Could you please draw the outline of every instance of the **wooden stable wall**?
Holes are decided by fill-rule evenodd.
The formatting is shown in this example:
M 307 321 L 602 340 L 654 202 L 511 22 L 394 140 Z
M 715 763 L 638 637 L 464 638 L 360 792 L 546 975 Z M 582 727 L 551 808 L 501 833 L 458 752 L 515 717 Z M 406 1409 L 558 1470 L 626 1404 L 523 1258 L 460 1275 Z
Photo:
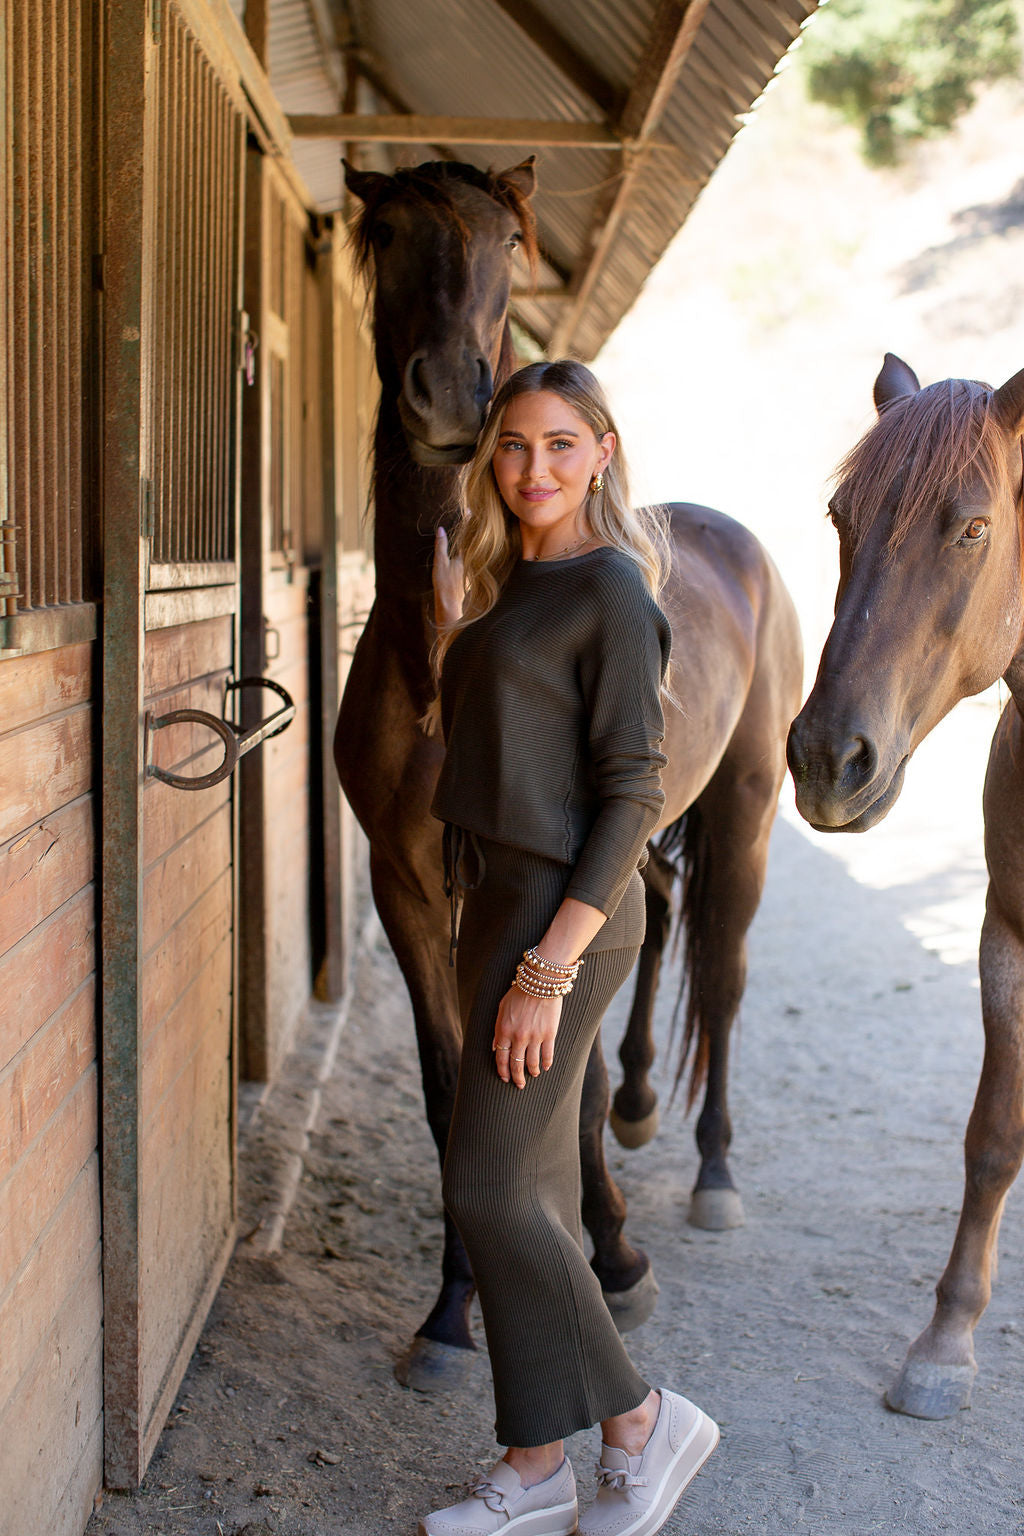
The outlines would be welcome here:
M 93 799 L 94 647 L 80 644 L 0 662 L 0 1445 L 0 1531 L 78 1536 L 90 1511 L 102 1468 L 102 1314 L 96 1017 L 95 803 Z
M 259 66 L 223 0 L 39 0 L 0 0 L 0 94 L 12 132 L 0 142 L 0 547 L 0 1536 L 80 1536 L 102 1482 L 122 1488 L 141 1478 L 233 1247 L 239 1035 L 261 1046 L 248 1069 L 272 1077 L 320 969 L 324 996 L 342 996 L 351 946 L 354 833 L 329 756 L 345 657 L 368 606 L 372 577 L 362 543 L 373 373 L 342 234 L 312 214 L 286 153 L 287 130 Z M 152 776 L 160 768 L 198 778 L 220 762 L 223 744 L 196 720 L 151 730 L 152 722 L 184 708 L 236 723 L 278 707 L 271 693 L 227 686 L 243 675 L 279 680 L 298 706 L 290 728 L 241 760 L 259 773 L 184 792 Z M 252 278 L 260 336 L 251 388 L 243 383 L 247 341 L 258 328 L 243 306 Z M 244 972 L 257 1011 L 240 1010 L 239 945 L 259 931 Z M 256 869 L 260 901 L 249 904 L 244 880 Z M 242 443 L 242 398 L 254 436 Z

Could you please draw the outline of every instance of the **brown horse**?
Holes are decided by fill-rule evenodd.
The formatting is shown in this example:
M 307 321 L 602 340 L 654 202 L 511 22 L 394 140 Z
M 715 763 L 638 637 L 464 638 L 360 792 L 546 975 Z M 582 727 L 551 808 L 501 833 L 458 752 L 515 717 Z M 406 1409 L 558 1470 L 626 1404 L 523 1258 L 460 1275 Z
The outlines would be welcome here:
M 839 535 L 841 562 L 835 621 L 824 650 L 815 687 L 792 728 L 788 751 L 800 813 L 820 831 L 864 831 L 882 819 L 899 796 L 908 757 L 956 702 L 1004 678 L 1011 695 L 993 737 L 984 794 L 988 896 L 979 950 L 985 1059 L 965 1142 L 966 1185 L 960 1222 L 931 1323 L 913 1344 L 887 1399 L 891 1407 L 921 1418 L 945 1417 L 968 1403 L 974 1375 L 973 1330 L 989 1299 L 1001 1208 L 1024 1155 L 1024 566 L 1022 466 L 1024 462 L 1024 370 L 994 391 L 979 383 L 951 379 L 922 390 L 911 368 L 888 353 L 874 389 L 880 419 L 841 464 L 830 510 Z
M 354 233 L 358 258 L 373 282 L 374 331 L 381 400 L 375 439 L 375 602 L 354 657 L 339 716 L 334 750 L 343 787 L 368 837 L 374 898 L 411 995 L 430 1127 L 443 1158 L 458 1066 L 459 1026 L 449 953 L 448 910 L 442 895 L 440 829 L 428 812 L 443 748 L 417 725 L 434 691 L 428 662 L 432 631 L 431 560 L 434 530 L 456 507 L 455 465 L 470 458 L 494 384 L 513 366 L 506 318 L 512 248 L 532 241 L 532 161 L 496 176 L 460 164 L 436 163 L 386 176 L 347 170 L 348 187 L 365 205 Z M 706 1078 L 707 1094 L 697 1128 L 701 1159 L 692 1219 L 710 1226 L 735 1225 L 743 1215 L 725 1159 L 731 1134 L 726 1103 L 727 1038 L 744 987 L 746 934 L 762 889 L 768 840 L 784 766 L 785 733 L 800 696 L 800 645 L 795 613 L 775 569 L 753 537 L 730 519 L 702 508 L 677 507 L 672 518 L 678 565 L 665 598 L 675 637 L 675 685 L 683 706 L 668 722 L 665 824 L 672 834 L 647 864 L 648 931 L 633 1011 L 621 1053 L 627 1077 L 616 1099 L 616 1127 L 635 1145 L 653 1133 L 656 1101 L 645 1076 L 653 1058 L 650 1019 L 675 870 L 682 869 L 688 928 L 687 1040 L 694 1063 L 690 1097 Z M 603 1130 L 608 1111 L 608 1077 L 598 1044 L 588 1065 L 581 1122 L 583 1217 L 594 1243 L 593 1267 L 623 1328 L 648 1316 L 656 1291 L 648 1259 L 622 1237 L 626 1206 L 604 1163 Z M 473 1283 L 459 1237 L 446 1217 L 442 1289 L 402 1368 L 402 1379 L 422 1388 L 457 1379 L 473 1345 L 467 1321 Z

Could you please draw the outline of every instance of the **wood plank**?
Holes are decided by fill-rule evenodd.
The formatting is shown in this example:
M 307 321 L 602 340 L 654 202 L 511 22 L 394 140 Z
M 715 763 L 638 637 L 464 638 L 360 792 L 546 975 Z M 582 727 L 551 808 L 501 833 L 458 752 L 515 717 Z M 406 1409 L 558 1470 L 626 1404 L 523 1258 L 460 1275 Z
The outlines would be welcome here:
M 233 626 L 230 618 L 224 617 L 170 629 L 160 630 L 147 635 L 145 663 L 145 696 L 148 704 L 161 693 L 212 673 L 222 673 L 231 669 L 233 654 Z
M 167 1177 L 193 1184 L 192 1215 L 184 1217 L 188 1228 L 195 1228 L 195 1196 L 203 1178 L 193 1181 L 186 1176 L 186 1167 L 197 1146 L 203 1144 L 197 1167 L 204 1168 L 207 1160 L 222 1165 L 226 1177 L 230 1136 L 228 1077 L 230 1069 L 229 1021 L 225 1018 L 220 1026 L 196 1037 L 198 1046 L 157 1107 L 155 1118 L 146 1128 L 143 1144 L 143 1211 L 151 1209 L 162 1181 Z M 173 1247 L 184 1233 L 172 1235 L 157 1222 L 152 1232 L 161 1232 Z
M 19 1536 L 45 1532 L 47 1536 L 80 1536 L 102 1478 L 102 1297 L 98 1245 L 82 1273 L 71 1278 L 66 1300 L 42 1340 L 26 1376 L 0 1420 L 0 1506 L 4 1511 L 4 1529 Z
M 143 1036 L 158 1027 L 190 986 L 193 979 L 207 963 L 214 952 L 230 935 L 232 923 L 232 871 L 225 871 L 175 926 L 145 963 L 143 977 Z
M 89 793 L 48 816 L 0 847 L 0 957 L 95 877 L 94 805 Z
M 615 149 L 623 147 L 621 136 L 606 124 L 586 121 L 382 114 L 370 115 L 337 113 L 333 114 L 292 114 L 288 119 L 290 130 L 298 138 L 334 138 L 365 143 L 511 145 L 597 149 Z
M 144 1381 L 143 1401 L 147 1406 L 143 1439 L 143 1460 L 146 1465 L 156 1448 L 168 1414 L 195 1349 L 206 1319 L 216 1297 L 237 1242 L 236 1221 L 233 1214 L 229 1226 L 223 1237 L 220 1251 L 215 1255 L 202 1289 L 196 1296 L 185 1326 L 164 1367 L 161 1380 L 154 1390 L 148 1381 Z
M 168 854 L 146 873 L 144 884 L 143 913 L 143 948 L 147 961 L 157 945 L 189 909 L 231 865 L 232 833 L 230 806 L 226 805 L 207 821 L 197 833 L 171 849 Z
M 168 1016 L 164 1025 L 151 1031 L 143 1042 L 140 1120 L 144 1141 L 152 1137 L 154 1122 L 159 1118 L 159 1133 L 162 1138 L 172 1134 L 172 1120 L 161 1113 L 163 1102 L 198 1053 L 214 1045 L 226 1055 L 230 1050 L 232 947 L 228 941 L 218 947 Z
M 0 729 L 5 733 L 90 701 L 92 694 L 92 645 L 81 644 L 9 660 L 0 666 Z
M 168 1364 L 181 1356 L 183 1340 L 198 1327 L 212 1298 L 232 1235 L 234 1218 L 229 1159 L 227 1155 L 229 1070 L 224 1062 L 220 1082 L 223 1117 L 207 1117 L 199 1134 L 188 1139 L 164 1177 L 154 1183 L 147 1167 L 144 1177 L 145 1206 L 142 1223 L 143 1261 L 161 1306 L 142 1309 L 142 1405 L 146 1421 L 163 1394 Z M 198 1203 L 205 1212 L 202 1227 L 196 1227 L 195 1214 Z
M 103 1472 L 103 1441 L 104 1423 L 101 1400 L 100 1414 L 84 1447 L 78 1463 L 54 1513 L 52 1530 L 53 1536 L 81 1536 L 94 1509 L 97 1496 L 101 1491 Z
M 146 785 L 143 804 L 145 857 L 147 868 L 165 856 L 176 844 L 185 840 L 230 801 L 231 786 L 228 780 L 204 790 L 184 792 L 152 779 Z
M 0 662 L 24 655 L 40 654 L 95 640 L 98 632 L 96 603 L 77 602 L 0 617 Z
M 163 629 L 185 627 L 217 617 L 235 614 L 237 604 L 237 586 L 232 585 L 204 587 L 187 590 L 166 590 L 147 593 L 145 601 L 145 618 L 147 635 Z
M 3 1362 L 3 1375 L 0 1390 L 0 1421 L 10 1404 L 54 1318 L 80 1279 L 98 1261 L 100 1226 L 99 1165 L 95 1156 L 83 1169 L 12 1284 L 0 1296 L 0 1358 Z
M 79 990 L 95 968 L 95 892 L 89 885 L 0 959 L 0 996 L 18 997 L 19 1007 L 0 1011 L 0 1074 L 33 1035 Z
M 90 788 L 92 780 L 92 708 L 86 705 L 28 727 L 0 736 L 0 841 L 6 842 L 44 817 L 82 795 Z
M 264 595 L 264 609 L 266 617 L 274 627 L 293 621 L 305 620 L 308 624 L 308 581 L 301 584 L 291 583 L 274 586 L 268 584 L 268 589 Z
M 98 1129 L 98 1087 L 95 1066 L 91 1064 L 59 1109 L 0 1186 L 0 1294 L 6 1289 L 82 1168 L 97 1149 Z M 17 1161 L 12 1155 L 9 1166 Z

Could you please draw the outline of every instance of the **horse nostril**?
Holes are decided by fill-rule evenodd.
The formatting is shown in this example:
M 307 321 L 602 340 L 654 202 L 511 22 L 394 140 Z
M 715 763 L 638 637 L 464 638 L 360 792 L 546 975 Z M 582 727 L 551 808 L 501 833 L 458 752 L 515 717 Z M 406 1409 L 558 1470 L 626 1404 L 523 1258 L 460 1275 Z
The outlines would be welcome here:
M 420 351 L 412 354 L 409 359 L 405 370 L 404 391 L 410 404 L 421 408 L 430 407 L 430 393 L 423 369 L 427 356 L 426 352 Z
M 836 781 L 854 781 L 863 784 L 870 782 L 878 769 L 878 752 L 873 742 L 868 738 L 858 736 L 851 739 L 844 754 L 837 763 Z

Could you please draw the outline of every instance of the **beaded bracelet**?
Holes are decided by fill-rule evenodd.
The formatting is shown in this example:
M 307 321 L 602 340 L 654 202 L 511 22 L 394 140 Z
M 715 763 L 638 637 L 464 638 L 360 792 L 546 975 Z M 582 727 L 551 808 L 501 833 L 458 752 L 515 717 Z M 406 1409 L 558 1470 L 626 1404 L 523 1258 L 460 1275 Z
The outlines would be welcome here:
M 515 985 L 527 995 L 542 998 L 567 996 L 572 989 L 573 982 L 567 979 L 563 981 L 542 980 L 520 963 L 516 970 Z
M 565 976 L 574 981 L 583 963 L 582 959 L 569 963 L 560 963 L 550 961 L 541 956 L 534 946 L 524 952 L 523 959 L 533 968 Z

